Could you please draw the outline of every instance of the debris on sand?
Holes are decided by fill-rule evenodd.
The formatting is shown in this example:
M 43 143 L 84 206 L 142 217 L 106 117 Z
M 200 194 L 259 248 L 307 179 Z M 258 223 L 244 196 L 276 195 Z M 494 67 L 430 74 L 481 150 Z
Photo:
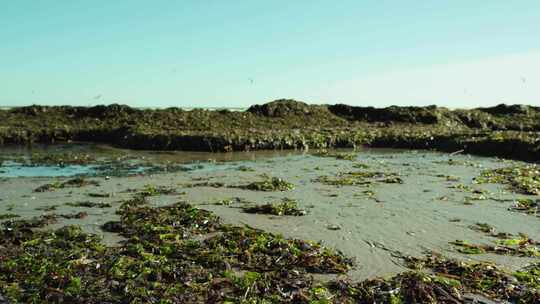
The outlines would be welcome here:
M 65 204 L 66 206 L 77 207 L 96 208 L 109 208 L 113 206 L 109 203 L 97 202 L 83 201 L 85 202 L 69 202 Z
M 244 212 L 249 213 L 266 214 L 280 216 L 302 216 L 306 214 L 306 211 L 298 208 L 298 202 L 295 200 L 284 198 L 281 202 L 273 203 L 269 203 L 260 205 L 245 207 L 243 209 Z
M 265 180 L 261 181 L 253 182 L 246 185 L 234 186 L 230 187 L 249 190 L 258 191 L 288 191 L 294 189 L 294 185 L 280 178 L 274 177 L 265 176 Z
M 519 165 L 502 168 L 483 171 L 480 176 L 475 178 L 475 182 L 480 184 L 485 183 L 493 183 L 506 184 L 513 190 L 519 193 L 533 195 L 540 195 L 540 168 L 535 164 L 528 164 L 526 165 Z
M 91 185 L 92 186 L 100 186 L 99 182 L 92 180 L 88 180 L 82 177 L 78 177 L 64 182 L 60 182 L 58 181 L 53 183 L 49 183 L 41 186 L 35 189 L 34 192 L 41 192 L 54 191 L 58 189 L 69 188 L 78 188 Z

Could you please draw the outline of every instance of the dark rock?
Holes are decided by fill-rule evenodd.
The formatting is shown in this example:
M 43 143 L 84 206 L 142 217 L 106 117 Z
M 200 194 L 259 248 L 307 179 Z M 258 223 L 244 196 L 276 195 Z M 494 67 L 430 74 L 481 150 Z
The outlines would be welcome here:
M 290 115 L 305 115 L 311 113 L 311 106 L 303 102 L 297 101 L 290 99 L 280 99 L 261 105 L 254 105 L 250 107 L 247 111 L 254 114 L 263 116 L 272 117 L 282 117 Z
M 434 124 L 440 121 L 441 115 L 440 111 L 436 106 L 420 107 L 401 107 L 393 106 L 385 108 L 363 107 L 359 107 L 342 104 L 338 104 L 328 106 L 328 110 L 333 113 L 333 114 L 351 121 L 382 122 L 402 122 L 413 123 Z
M 483 108 L 479 108 L 479 110 L 490 114 L 497 115 L 521 114 L 528 114 L 530 110 L 535 108 L 525 105 L 518 105 L 520 104 L 512 105 L 500 104 L 494 107 Z

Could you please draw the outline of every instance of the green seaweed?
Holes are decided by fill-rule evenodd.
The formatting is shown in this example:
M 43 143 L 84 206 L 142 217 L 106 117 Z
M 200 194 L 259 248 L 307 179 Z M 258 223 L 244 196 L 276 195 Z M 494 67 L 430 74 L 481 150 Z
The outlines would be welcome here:
M 528 164 L 526 165 L 519 165 L 502 168 L 483 171 L 480 176 L 475 178 L 475 182 L 480 184 L 485 183 L 493 183 L 506 184 L 513 190 L 520 193 L 534 195 L 540 195 L 540 168 L 535 164 Z
M 235 186 L 230 186 L 233 187 L 249 190 L 258 191 L 288 191 L 294 189 L 294 185 L 280 178 L 266 176 L 265 179 L 266 180 L 253 182 L 245 185 Z
M 17 218 L 21 216 L 17 214 L 7 213 L 5 214 L 0 214 L 0 220 L 3 220 Z
M 267 214 L 281 216 L 302 216 L 306 214 L 306 211 L 298 208 L 298 204 L 296 200 L 289 199 L 285 198 L 281 202 L 275 203 L 271 203 L 260 205 L 245 207 L 243 208 L 244 212 L 248 213 Z

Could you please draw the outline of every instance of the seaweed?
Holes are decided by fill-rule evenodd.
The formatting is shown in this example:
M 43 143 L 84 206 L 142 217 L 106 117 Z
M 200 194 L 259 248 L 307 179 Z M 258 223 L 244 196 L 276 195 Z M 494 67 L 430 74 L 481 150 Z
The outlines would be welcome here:
M 4 223 L 0 235 L 0 293 L 13 302 L 65 302 L 104 303 L 148 302 L 183 303 L 256 301 L 272 299 L 276 302 L 291 301 L 307 302 L 313 297 L 319 297 L 320 293 L 312 294 L 313 280 L 304 273 L 343 273 L 350 268 L 352 261 L 339 253 L 312 242 L 286 238 L 252 228 L 225 225 L 213 214 L 183 202 L 163 207 L 150 207 L 146 201 L 146 196 L 136 194 L 132 199 L 124 201 L 117 212 L 121 220 L 103 225 L 103 229 L 119 233 L 128 239 L 117 247 L 105 247 L 97 236 L 85 233 L 78 226 L 68 226 L 52 231 L 33 230 L 32 228 L 43 227 L 59 216 L 54 215 L 23 221 L 11 221 Z
M 349 172 L 344 172 L 338 173 L 335 177 L 327 176 L 320 176 L 312 181 L 322 183 L 326 185 L 341 186 L 367 186 L 377 182 L 384 183 L 394 183 L 401 184 L 405 181 L 395 173 L 388 173 L 373 171 L 351 171 Z
M 540 216 L 539 209 L 540 204 L 540 200 L 524 199 L 518 199 L 509 209 L 509 210 L 529 214 L 535 214 Z
M 540 160 L 539 152 L 540 111 L 535 107 L 528 107 L 526 112 L 503 112 L 481 109 L 455 110 L 433 107 L 390 107 L 381 109 L 357 107 L 342 105 L 310 105 L 292 100 L 278 100 L 262 105 L 256 105 L 245 111 L 213 111 L 198 109 L 187 111 L 176 108 L 148 110 L 137 109 L 122 105 L 86 107 L 60 107 L 32 106 L 0 111 L 0 142 L 19 144 L 83 141 L 107 143 L 124 148 L 154 150 L 228 151 L 244 151 L 262 149 L 310 149 L 355 148 L 361 146 L 426 149 L 504 157 L 532 161 Z M 65 163 L 88 161 L 85 155 L 68 156 L 50 160 L 35 157 L 38 162 Z
M 271 203 L 260 205 L 246 207 L 242 208 L 244 212 L 248 213 L 267 214 L 281 216 L 287 215 L 288 216 L 302 216 L 306 214 L 306 211 L 298 208 L 298 204 L 296 200 L 289 199 L 285 198 L 281 202 L 275 203 Z
M 7 213 L 5 214 L 0 214 L 0 220 L 4 220 L 8 219 L 17 218 L 21 216 L 17 214 Z
M 99 186 L 99 182 L 91 180 L 88 180 L 82 177 L 76 177 L 78 178 L 71 179 L 64 182 L 60 182 L 58 181 L 53 183 L 49 183 L 41 186 L 35 189 L 34 188 L 34 192 L 41 192 L 54 191 L 58 189 L 70 188 L 74 188 L 74 187 L 78 188 L 91 185 L 94 186 Z
M 112 205 L 108 203 L 99 202 L 99 203 L 87 201 L 83 201 L 85 202 L 69 202 L 65 204 L 65 205 L 73 207 L 77 207 L 96 208 L 108 208 L 112 207 Z
M 162 186 L 158 186 L 147 184 L 138 193 L 138 195 L 145 196 L 154 196 L 165 195 L 169 195 L 180 194 L 174 188 L 170 187 Z
M 494 299 L 510 301 L 514 303 L 536 303 L 540 298 L 540 292 L 534 284 L 534 279 L 539 280 L 538 276 L 534 272 L 534 268 L 527 267 L 521 271 L 514 273 L 510 273 L 502 269 L 491 263 L 468 263 L 452 259 L 446 259 L 436 254 L 432 254 L 421 259 L 409 257 L 405 259 L 408 267 L 416 270 L 429 269 L 439 277 L 444 279 L 449 282 L 462 294 L 467 292 L 471 293 L 482 294 Z M 461 303 L 465 300 L 461 300 L 448 303 Z M 533 284 L 528 283 L 532 278 Z
M 483 171 L 480 176 L 475 178 L 475 182 L 480 184 L 485 183 L 494 183 L 505 184 L 515 191 L 523 194 L 536 195 L 540 195 L 540 168 L 535 164 L 528 164 L 526 165 L 519 165 L 502 168 Z
M 434 255 L 423 258 L 404 257 L 408 267 L 415 269 L 390 277 L 355 282 L 339 279 L 317 283 L 308 273 L 343 273 L 351 267 L 352 261 L 339 253 L 312 242 L 285 238 L 253 228 L 224 225 L 212 213 L 181 203 L 164 207 L 149 207 L 143 196 L 136 195 L 118 210 L 121 220 L 108 226 L 126 237 L 126 241 L 115 247 L 106 247 L 97 236 L 85 233 L 78 226 L 66 226 L 53 231 L 33 230 L 28 228 L 42 226 L 42 220 L 5 222 L 0 231 L 0 294 L 11 302 L 113 303 L 206 303 L 210 302 L 237 303 L 463 303 L 468 301 L 468 294 L 483 294 L 493 299 L 518 303 L 533 303 L 540 298 L 538 265 L 534 264 L 514 273 L 507 272 L 492 264 L 482 263 L 472 264 L 451 260 Z M 421 269 L 430 269 L 428 274 Z
M 250 183 L 245 185 L 235 186 L 230 186 L 230 187 L 243 189 L 257 191 L 288 191 L 294 189 L 294 185 L 280 178 L 274 177 L 265 176 L 265 179 L 262 181 L 258 181 Z
M 531 239 L 527 236 L 521 233 L 519 238 L 509 239 L 505 238 L 495 241 L 495 245 L 479 244 L 472 244 L 463 240 L 457 240 L 449 243 L 454 245 L 458 252 L 466 254 L 477 254 L 490 253 L 502 255 L 511 255 L 529 257 L 540 257 L 540 247 L 537 242 Z M 492 233 L 492 236 L 500 237 L 506 237 L 512 235 L 501 234 L 497 235 Z
M 91 155 L 86 153 L 62 152 L 64 153 L 32 153 L 30 157 L 29 162 L 33 165 L 53 165 L 63 167 L 69 165 L 84 165 L 90 163 L 96 162 L 96 158 Z
M 321 150 L 321 151 L 311 154 L 318 157 L 325 157 L 334 158 L 340 160 L 342 160 L 355 161 L 357 157 L 357 154 L 353 152 L 349 153 L 329 152 L 328 150 Z
M 86 212 L 78 212 L 74 213 L 68 214 L 63 214 L 57 215 L 60 217 L 66 219 L 82 219 L 88 216 L 88 213 Z

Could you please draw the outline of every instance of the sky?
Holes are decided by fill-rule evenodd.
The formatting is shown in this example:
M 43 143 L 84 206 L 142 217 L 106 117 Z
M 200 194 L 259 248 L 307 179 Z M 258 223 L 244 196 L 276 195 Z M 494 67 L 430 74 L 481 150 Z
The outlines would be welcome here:
M 207 0 L 135 0 L 95 1 L 79 0 L 17 0 L 0 3 L 0 106 L 18 106 L 34 104 L 55 105 L 89 105 L 118 103 L 141 107 L 244 107 L 281 98 L 290 98 L 312 103 L 343 103 L 362 106 L 415 105 L 437 105 L 458 108 L 520 103 L 540 106 L 540 0 L 507 1 L 493 0 L 416 0 L 412 1 L 360 0 L 324 1 L 320 0 L 270 1 L 246 0 L 227 1 Z

